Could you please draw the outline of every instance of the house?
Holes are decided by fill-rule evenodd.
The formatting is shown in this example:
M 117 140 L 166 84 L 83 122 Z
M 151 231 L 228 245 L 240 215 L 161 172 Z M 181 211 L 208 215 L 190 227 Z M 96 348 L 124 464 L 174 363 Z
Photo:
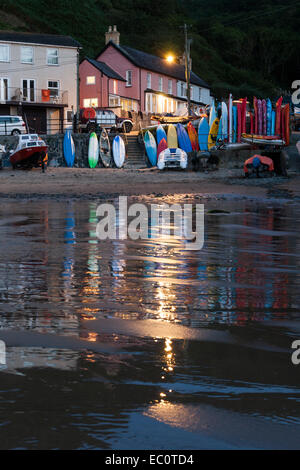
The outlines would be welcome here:
M 61 132 L 64 126 L 72 124 L 72 117 L 77 108 L 77 80 L 78 54 L 81 47 L 79 43 L 72 38 L 67 36 L 4 31 L 0 31 L 0 115 L 22 115 L 30 130 L 40 133 L 50 133 Z
M 113 107 L 128 111 L 140 111 L 147 113 L 179 112 L 187 108 L 185 69 L 184 65 L 176 63 L 169 63 L 166 59 L 143 52 L 127 46 L 120 45 L 120 34 L 115 26 L 110 28 L 105 35 L 106 45 L 94 60 L 87 58 L 80 64 L 80 107 Z M 191 71 L 191 103 L 194 110 L 198 113 L 206 104 L 211 104 L 210 87 L 195 73 Z

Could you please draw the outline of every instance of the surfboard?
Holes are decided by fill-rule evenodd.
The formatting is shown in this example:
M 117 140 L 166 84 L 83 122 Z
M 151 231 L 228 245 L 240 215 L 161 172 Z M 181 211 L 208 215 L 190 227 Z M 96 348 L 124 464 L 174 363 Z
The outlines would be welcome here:
M 289 104 L 286 104 L 283 108 L 281 112 L 282 120 L 282 127 L 281 125 L 282 131 L 282 137 L 286 144 L 288 146 L 290 142 L 290 138 L 289 119 Z
M 213 100 L 210 110 L 209 119 L 209 125 L 210 129 L 214 122 L 217 117 L 216 109 L 215 108 L 215 104 Z
M 262 102 L 259 98 L 257 101 L 258 117 L 258 134 L 261 135 L 262 135 L 263 124 L 262 121 Z
M 279 135 L 281 134 L 281 109 L 283 98 L 281 97 L 277 100 L 276 105 L 276 118 L 275 129 L 275 133 Z
M 213 123 L 210 129 L 208 137 L 208 148 L 209 150 L 216 145 L 216 140 L 218 133 L 219 124 L 220 120 L 219 118 L 216 118 Z
M 222 125 L 222 140 L 227 140 L 228 138 L 228 110 L 227 106 L 225 102 L 222 102 L 221 108 L 222 110 L 222 115 L 221 119 Z
M 241 104 L 241 133 L 246 132 L 246 116 L 247 102 L 247 98 L 243 98 Z
M 209 125 L 207 120 L 208 119 L 204 117 L 200 120 L 198 128 L 198 140 L 199 146 L 201 151 L 207 151 L 208 149 L 208 143 Z
M 168 127 L 167 134 L 167 139 L 168 147 L 171 148 L 178 148 L 178 143 L 176 127 L 172 124 L 171 123 Z
M 99 145 L 97 136 L 95 132 L 92 132 L 90 135 L 88 151 L 88 159 L 90 168 L 95 168 L 98 162 L 99 156 Z
M 276 113 L 273 109 L 272 111 L 272 116 L 271 131 L 271 135 L 274 135 L 275 133 L 275 129 L 276 117 Z
M 168 148 L 168 146 L 167 142 L 165 138 L 162 138 L 157 148 L 157 160 L 158 162 L 158 158 L 160 154 L 160 153 Z
M 218 131 L 218 133 L 216 141 L 217 143 L 219 140 L 223 140 L 222 127 L 222 119 L 220 118 L 219 126 Z
M 156 137 L 157 145 L 159 145 L 160 141 L 164 138 L 167 142 L 167 136 L 165 131 L 161 124 L 157 127 L 156 132 Z
M 177 131 L 178 143 L 178 147 L 185 151 L 187 153 L 192 152 L 192 147 L 190 139 L 187 132 L 181 123 L 177 124 Z
M 237 107 L 235 106 L 232 107 L 233 121 L 233 133 L 232 142 L 235 143 L 236 143 L 237 139 Z
M 144 136 L 144 140 L 146 152 L 147 155 L 150 163 L 152 166 L 156 166 L 157 162 L 157 145 L 154 137 L 152 133 L 148 130 L 147 130 Z M 175 131 L 177 130 L 174 127 Z
M 233 123 L 232 104 L 232 94 L 229 95 L 228 108 L 228 139 L 229 143 L 232 143 L 233 135 L 233 129 L 232 131 Z
M 271 135 L 272 127 L 272 104 L 270 99 L 268 98 L 266 102 L 267 110 L 267 135 Z
M 264 98 L 262 101 L 262 131 L 263 135 L 267 135 L 267 110 L 266 101 Z
M 237 103 L 237 142 L 239 143 L 241 142 L 242 124 L 242 117 L 241 113 L 242 107 L 241 103 Z
M 112 147 L 113 155 L 114 162 L 117 168 L 121 168 L 124 164 L 126 155 L 126 151 L 124 142 L 122 138 L 118 135 L 114 138 Z
M 255 134 L 258 134 L 258 112 L 257 99 L 254 95 L 253 101 L 254 113 L 254 130 Z
M 112 166 L 111 149 L 111 147 L 109 139 L 108 134 L 105 128 L 103 128 L 99 139 L 99 150 L 100 158 L 105 168 Z
M 192 146 L 192 150 L 195 151 L 199 151 L 198 135 L 196 130 L 190 121 L 187 126 L 187 130 L 190 141 Z
M 66 163 L 68 167 L 73 167 L 75 159 L 75 147 L 74 142 L 72 136 L 72 130 L 68 129 L 65 134 L 63 144 L 64 155 Z

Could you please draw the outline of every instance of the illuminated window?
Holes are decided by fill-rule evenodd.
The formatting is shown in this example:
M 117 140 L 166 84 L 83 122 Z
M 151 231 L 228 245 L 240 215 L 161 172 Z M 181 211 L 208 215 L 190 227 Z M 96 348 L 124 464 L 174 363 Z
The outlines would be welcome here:
M 86 79 L 86 84 L 89 85 L 95 84 L 95 76 L 87 76 Z
M 98 98 L 87 98 L 89 99 L 84 99 L 83 102 L 83 106 L 86 107 L 98 107 Z

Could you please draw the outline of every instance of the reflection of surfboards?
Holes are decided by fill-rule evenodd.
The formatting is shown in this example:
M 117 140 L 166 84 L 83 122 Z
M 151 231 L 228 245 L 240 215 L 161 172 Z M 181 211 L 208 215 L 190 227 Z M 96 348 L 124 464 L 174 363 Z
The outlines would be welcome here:
M 172 124 L 171 123 L 168 127 L 167 134 L 167 139 L 168 147 L 171 148 L 178 148 L 178 144 L 177 133 L 175 126 Z
M 109 139 L 107 131 L 103 127 L 101 134 L 100 133 L 99 145 L 99 149 L 100 157 L 102 162 L 105 167 L 109 167 L 112 165 L 111 156 L 111 148 Z
M 95 132 L 92 132 L 90 136 L 89 142 L 88 153 L 88 159 L 90 168 L 95 168 L 98 162 L 99 156 L 99 146 L 97 136 Z
M 216 145 L 216 139 L 218 134 L 219 124 L 220 121 L 219 118 L 216 118 L 213 123 L 210 129 L 208 137 L 208 149 L 210 149 Z
M 68 129 L 65 134 L 63 142 L 64 156 L 68 167 L 73 167 L 75 158 L 75 147 L 73 139 L 71 130 Z
M 200 122 L 198 128 L 198 138 L 199 146 L 201 151 L 207 151 L 208 149 L 208 143 L 209 125 L 207 119 L 208 118 L 203 117 Z

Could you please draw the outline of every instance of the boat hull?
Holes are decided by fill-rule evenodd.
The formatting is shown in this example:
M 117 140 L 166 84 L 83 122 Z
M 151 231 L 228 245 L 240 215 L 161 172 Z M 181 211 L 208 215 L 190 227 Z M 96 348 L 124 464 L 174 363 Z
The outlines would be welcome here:
M 10 161 L 13 167 L 29 167 L 27 168 L 41 166 L 43 162 L 45 162 L 48 150 L 48 146 L 41 146 L 37 147 L 24 148 L 17 151 L 10 156 Z

